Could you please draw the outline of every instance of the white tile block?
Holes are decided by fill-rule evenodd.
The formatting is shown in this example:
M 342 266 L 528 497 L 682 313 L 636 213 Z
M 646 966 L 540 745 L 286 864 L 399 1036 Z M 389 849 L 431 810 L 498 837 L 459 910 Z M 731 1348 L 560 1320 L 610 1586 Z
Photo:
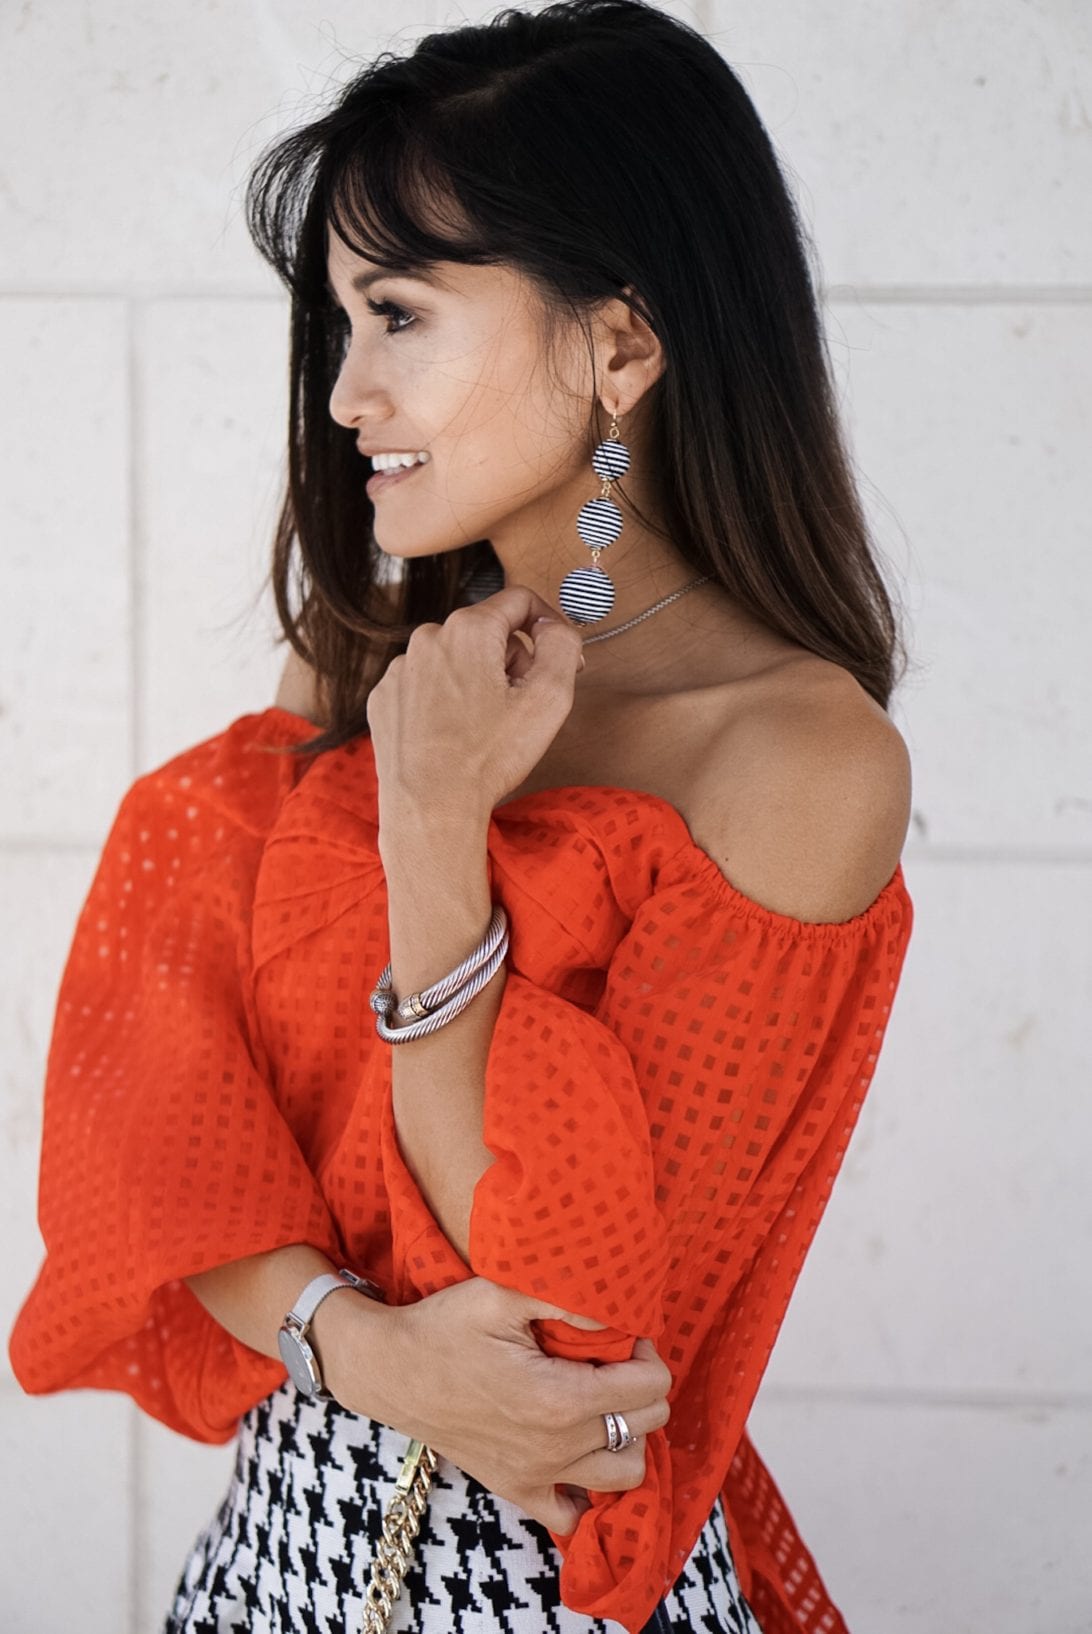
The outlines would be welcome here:
M 49 1397 L 28 1397 L 12 1385 L 0 1385 L 0 1459 L 4 1473 L 2 1507 L 4 1546 L 0 1556 L 0 1626 L 10 1634 L 129 1634 L 131 1613 L 129 1544 L 131 1440 L 135 1410 L 128 1398 L 111 1392 L 81 1390 Z
M 1072 0 L 1033 0 L 999 7 L 986 0 L 961 0 L 959 5 L 874 5 L 817 0 L 709 0 L 699 25 L 741 76 L 776 146 L 818 253 L 823 281 L 834 284 L 1051 284 L 1087 286 L 1092 255 L 1092 152 L 1088 87 L 1092 68 L 1092 10 Z
M 1089 1139 L 1089 1052 L 1084 1020 L 1092 987 L 1092 943 L 1072 928 L 1092 921 L 1092 869 L 1076 865 L 931 862 L 923 855 L 903 865 L 916 914 L 913 937 L 877 1070 L 768 1366 L 766 1381 L 776 1385 L 923 1392 L 1086 1395 L 1092 1372 L 1092 1302 L 1087 1297 L 1092 1200 L 1087 1178 Z
M 670 8 L 701 29 L 738 70 L 783 158 L 830 283 L 1085 283 L 1092 250 L 1092 223 L 1085 205 L 1092 177 L 1087 131 L 1092 22 L 1086 7 L 1047 0 L 999 9 L 982 0 L 942 7 L 752 1 L 734 5 L 711 3 Z M 0 197 L 0 278 L 11 288 L 271 290 L 275 281 L 249 243 L 243 218 L 244 181 L 263 147 L 281 131 L 317 117 L 360 59 L 369 60 L 386 48 L 406 53 L 429 28 L 477 20 L 480 10 L 420 3 L 407 22 L 379 3 L 224 5 L 208 0 L 173 9 L 113 0 L 88 28 L 68 28 L 63 7 L 7 8 L 0 16 L 0 59 L 5 65 L 6 95 L 0 99 L 0 150 L 21 158 L 9 165 Z
M 1087 428 L 1092 410 L 1092 306 L 838 306 L 829 312 L 829 339 L 863 494 L 894 596 L 905 605 L 913 668 L 898 696 L 914 766 L 914 840 L 943 846 L 1056 848 L 1067 855 L 1092 847 L 1092 727 L 1086 701 L 1092 693 L 1092 576 L 1088 564 L 1087 518 L 1092 508 L 1092 466 L 1087 457 Z
M 141 485 L 142 727 L 140 745 L 142 771 L 225 726 L 241 714 L 272 704 L 287 649 L 274 643 L 276 621 L 271 595 L 261 589 L 269 566 L 286 460 L 288 319 L 286 303 L 178 301 L 151 304 L 141 314 L 138 326 L 140 401 L 137 454 Z
M 1092 1601 L 1092 1555 L 1087 1546 L 1092 1500 L 1092 1411 L 1085 1409 L 881 1404 L 791 1401 L 761 1394 L 750 1416 L 749 1431 L 850 1630 L 884 1634 L 1088 1634 Z
M 751 1416 L 751 1430 L 854 1634 L 1090 1634 L 1087 1517 L 1092 1511 L 1092 1317 L 1085 1289 L 1092 1216 L 1086 1164 L 1092 826 L 1088 542 L 1092 321 L 1088 304 L 974 304 L 998 285 L 1087 286 L 1092 263 L 1091 10 L 1068 1 L 884 7 L 698 0 L 669 8 L 703 30 L 741 73 L 782 157 L 829 287 L 828 334 L 863 490 L 918 664 L 893 706 L 914 760 L 914 938 L 879 1069 Z M 284 658 L 264 581 L 283 480 L 288 335 L 284 296 L 246 238 L 242 187 L 265 142 L 321 112 L 354 63 L 469 15 L 428 0 L 403 24 L 375 0 L 151 7 L 111 0 L 104 6 L 0 9 L 0 331 L 5 587 L 16 610 L 0 662 L 0 849 L 9 935 L 0 954 L 4 1056 L 0 1118 L 0 1317 L 6 1334 L 40 1264 L 36 1195 L 44 1065 L 62 965 L 110 818 L 133 775 L 271 699 Z M 235 1451 L 177 1437 L 110 1392 L 26 1398 L 11 1379 L 0 1354 L 0 1628 L 10 1633 L 153 1634 L 189 1547 L 224 1495 Z M 954 286 L 970 299 L 864 306 L 850 292 L 868 284 Z M 1002 1405 L 1023 1395 L 1060 1401 L 1056 1407 Z
M 111 301 L 40 300 L 0 298 L 0 446 L 2 450 L 4 593 L 9 616 L 0 656 L 0 839 L 94 840 L 111 815 L 130 763 L 129 658 L 127 338 L 123 303 Z
M 0 1324 L 5 1338 L 0 1354 L 0 1382 L 13 1380 L 7 1353 L 7 1335 L 43 1261 L 44 1248 L 37 1224 L 37 1191 L 46 1060 L 59 984 L 79 912 L 91 883 L 96 859 L 94 853 L 54 855 L 32 852 L 0 856 L 0 880 L 6 916 L 15 933 L 0 939 L 0 1036 L 5 1040 L 0 1065 L 0 1243 Z
M 147 291 L 202 287 L 260 293 L 280 287 L 251 246 L 242 216 L 245 178 L 264 146 L 280 132 L 319 117 L 353 67 L 351 57 L 369 58 L 386 45 L 409 48 L 428 27 L 430 0 L 415 7 L 412 24 L 399 22 L 379 0 L 327 0 L 322 4 L 268 0 L 260 6 L 204 0 L 176 7 L 112 0 L 93 12 L 70 6 L 13 6 L 0 9 L 0 51 L 5 93 L 0 99 L 0 151 L 8 155 L 0 198 L 0 280 L 9 288 Z
M 236 1445 L 234 1440 L 222 1445 L 203 1444 L 176 1433 L 142 1413 L 137 1424 L 139 1485 L 136 1538 L 139 1563 L 137 1625 L 140 1630 L 158 1630 L 170 1606 L 188 1554 L 197 1537 L 216 1514 L 233 1470 Z

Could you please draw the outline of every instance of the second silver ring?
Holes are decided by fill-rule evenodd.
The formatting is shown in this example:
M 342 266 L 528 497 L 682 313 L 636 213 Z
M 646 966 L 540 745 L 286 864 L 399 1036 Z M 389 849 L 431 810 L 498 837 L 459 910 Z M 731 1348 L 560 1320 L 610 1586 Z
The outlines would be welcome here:
M 619 1413 L 607 1412 L 602 1415 L 606 1425 L 608 1437 L 607 1451 L 616 1452 L 633 1443 L 636 1439 L 632 1434 L 623 1415 Z

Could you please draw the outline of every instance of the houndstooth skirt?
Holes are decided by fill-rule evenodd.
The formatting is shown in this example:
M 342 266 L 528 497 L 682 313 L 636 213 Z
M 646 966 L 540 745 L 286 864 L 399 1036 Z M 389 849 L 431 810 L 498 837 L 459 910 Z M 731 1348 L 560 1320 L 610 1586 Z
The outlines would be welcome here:
M 382 1517 L 409 1445 L 406 1435 L 331 1402 L 308 1400 L 288 1380 L 240 1419 L 235 1466 L 220 1509 L 195 1541 L 185 1561 L 161 1634 L 359 1634 L 371 1562 L 382 1531 Z M 625 1634 L 621 1624 L 572 1612 L 559 1601 L 560 1555 L 545 1527 L 444 1458 L 438 1457 L 412 1559 L 388 1625 L 393 1634 Z M 680 1576 L 641 1634 L 762 1634 L 737 1580 L 719 1498 Z

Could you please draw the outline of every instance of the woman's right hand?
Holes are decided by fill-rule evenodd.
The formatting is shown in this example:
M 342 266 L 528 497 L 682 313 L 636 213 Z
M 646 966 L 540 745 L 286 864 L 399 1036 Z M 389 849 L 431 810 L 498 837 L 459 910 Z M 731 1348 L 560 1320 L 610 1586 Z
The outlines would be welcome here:
M 590 1503 L 585 1491 L 633 1490 L 645 1479 L 646 1434 L 667 1424 L 672 1375 L 649 1339 L 637 1339 L 632 1360 L 602 1364 L 550 1356 L 541 1349 L 530 1324 L 538 1318 L 560 1318 L 587 1330 L 605 1325 L 476 1276 L 404 1306 L 387 1308 L 391 1341 L 386 1353 L 392 1428 L 421 1441 L 558 1535 L 569 1535 Z M 376 1358 L 361 1355 L 358 1362 L 343 1349 L 337 1360 L 337 1399 L 353 1412 L 366 1410 L 354 1402 L 354 1373 L 360 1368 L 360 1400 L 366 1395 L 365 1379 Z M 619 1452 L 607 1452 L 604 1412 L 622 1412 L 635 1441 Z

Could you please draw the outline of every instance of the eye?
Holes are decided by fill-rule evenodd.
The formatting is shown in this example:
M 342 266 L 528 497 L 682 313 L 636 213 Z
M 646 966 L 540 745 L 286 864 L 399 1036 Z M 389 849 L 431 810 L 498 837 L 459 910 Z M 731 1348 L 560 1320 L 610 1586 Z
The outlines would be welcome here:
M 392 319 L 405 320 L 397 323 L 395 327 L 388 326 L 385 332 L 390 335 L 401 333 L 410 327 L 416 320 L 414 316 L 396 304 L 388 300 L 376 302 L 368 298 L 365 303 L 369 311 L 377 315 L 385 315 Z

